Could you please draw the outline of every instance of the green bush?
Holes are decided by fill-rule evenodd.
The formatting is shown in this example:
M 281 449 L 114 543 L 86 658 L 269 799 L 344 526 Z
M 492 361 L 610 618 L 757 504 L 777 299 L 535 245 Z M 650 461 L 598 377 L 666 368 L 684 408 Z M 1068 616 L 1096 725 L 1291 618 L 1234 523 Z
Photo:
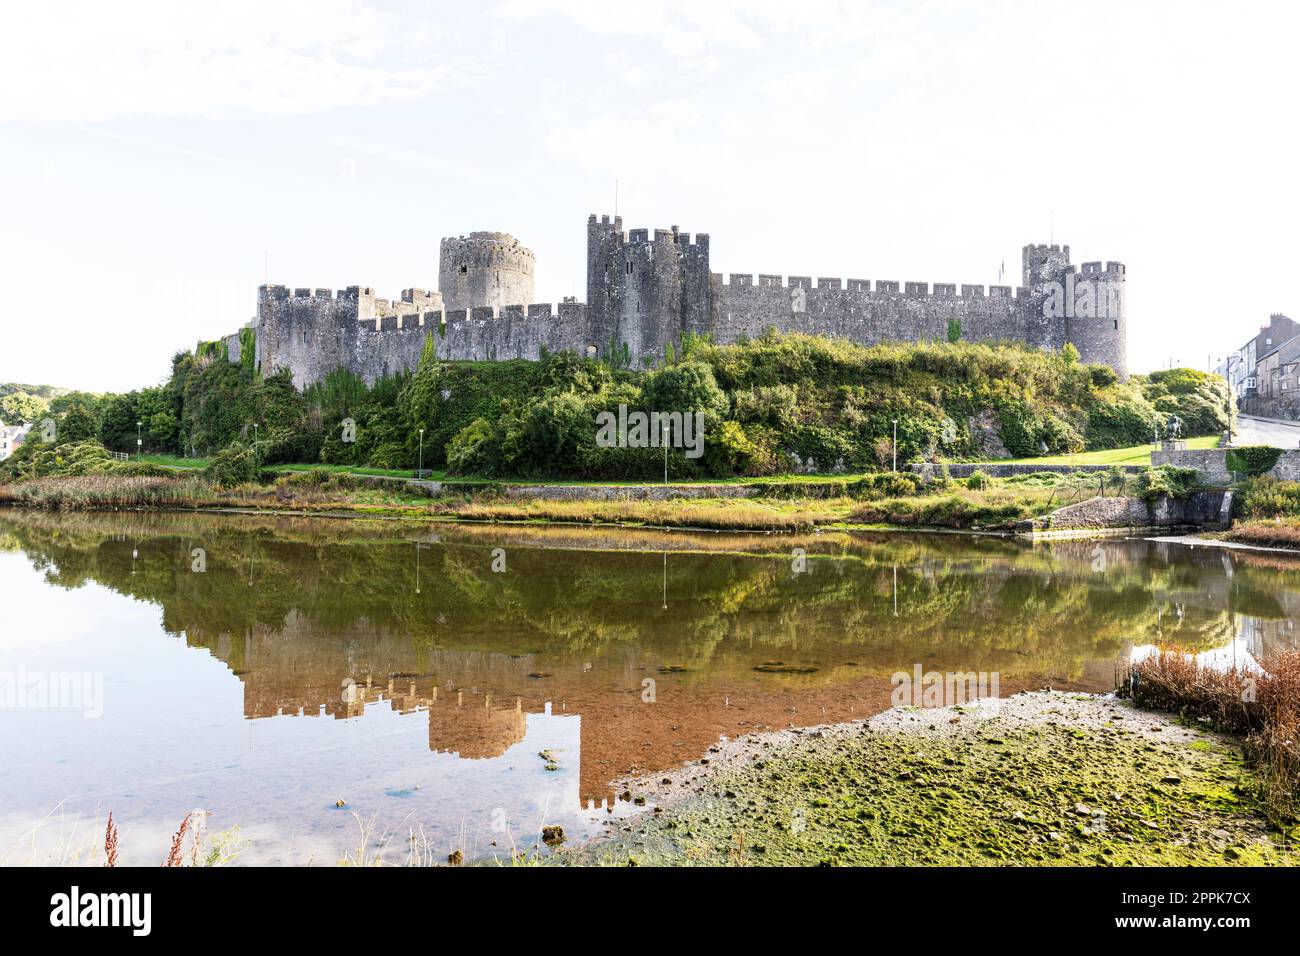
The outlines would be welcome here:
M 462 429 L 448 444 L 445 457 L 448 470 L 459 475 L 475 474 L 492 476 L 499 464 L 500 452 L 500 438 L 486 419 L 478 418 Z
M 1258 477 L 1243 482 L 1234 496 L 1234 516 L 1246 519 L 1269 519 L 1283 517 L 1300 517 L 1300 482 L 1284 481 L 1269 477 Z
M 1163 497 L 1178 499 L 1185 499 L 1196 489 L 1196 469 L 1164 465 L 1156 468 L 1150 468 L 1138 474 L 1137 485 L 1138 495 L 1148 501 Z
M 982 490 L 988 487 L 990 483 L 990 478 L 982 471 L 977 469 L 972 471 L 965 481 L 965 486 L 970 490 Z
M 260 469 L 256 454 L 251 445 L 241 442 L 234 442 L 218 452 L 211 460 L 203 473 L 204 477 L 221 487 L 230 487 L 254 481 L 259 477 Z
M 1253 478 L 1264 474 L 1275 466 L 1281 454 L 1281 450 L 1270 446 L 1245 446 L 1228 449 L 1225 459 L 1226 466 L 1231 472 Z
M 1117 448 L 1153 442 L 1162 419 L 1151 404 L 1138 392 L 1128 386 L 1116 385 L 1103 391 L 1089 410 L 1086 435 L 1088 448 Z

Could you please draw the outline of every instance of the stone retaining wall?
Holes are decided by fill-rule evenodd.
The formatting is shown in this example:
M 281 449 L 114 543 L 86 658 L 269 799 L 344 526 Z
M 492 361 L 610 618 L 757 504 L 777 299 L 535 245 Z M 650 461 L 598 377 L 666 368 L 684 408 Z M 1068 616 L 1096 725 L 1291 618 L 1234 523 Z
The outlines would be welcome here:
M 1068 465 L 1045 465 L 998 463 L 948 463 L 949 476 L 953 478 L 965 478 L 977 470 L 990 477 L 1001 478 L 1045 472 L 1056 474 L 1068 474 L 1078 472 L 1106 472 L 1115 466 L 1090 464 Z M 940 466 L 933 463 L 912 463 L 906 466 L 908 470 L 924 477 L 936 477 L 940 471 Z M 1135 474 L 1145 471 L 1147 466 L 1135 465 L 1120 465 L 1120 469 L 1126 473 Z
M 1154 466 L 1166 465 L 1197 470 L 1197 479 L 1202 483 L 1213 485 L 1228 485 L 1235 479 L 1227 467 L 1226 458 L 1229 448 L 1188 450 L 1159 450 L 1153 453 L 1152 462 Z M 1283 451 L 1274 467 L 1264 474 L 1283 480 L 1300 481 L 1300 450 Z
M 1204 529 L 1221 527 L 1224 519 L 1225 493 L 1220 491 L 1195 492 L 1188 499 L 1174 499 L 1163 497 L 1150 501 L 1131 496 L 1097 497 L 1066 506 L 1048 515 L 1022 522 L 1017 525 L 1017 533 L 1037 537 L 1057 535 L 1075 536 L 1081 533 L 1112 532 L 1130 533 L 1137 531 L 1188 528 Z

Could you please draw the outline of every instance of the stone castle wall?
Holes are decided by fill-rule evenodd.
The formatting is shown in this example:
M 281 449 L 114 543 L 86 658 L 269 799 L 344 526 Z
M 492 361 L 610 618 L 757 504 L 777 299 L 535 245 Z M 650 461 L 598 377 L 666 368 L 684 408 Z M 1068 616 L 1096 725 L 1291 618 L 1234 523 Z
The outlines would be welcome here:
M 945 341 L 953 330 L 963 341 L 1016 341 L 1052 351 L 1072 342 L 1085 362 L 1107 364 L 1126 377 L 1126 319 L 1123 308 L 1124 266 L 1119 263 L 1084 262 L 1081 271 L 1069 262 L 1069 247 L 1034 245 L 1024 247 L 1022 287 L 851 279 L 733 274 L 726 278 L 709 270 L 710 236 L 669 229 L 624 231 L 619 217 L 588 219 L 587 303 L 529 304 L 533 287 L 533 254 L 506 233 L 481 233 L 442 242 L 440 257 L 440 292 L 406 289 L 399 300 L 379 299 L 369 287 L 353 286 L 341 291 L 261 287 L 256 321 L 258 367 L 265 371 L 288 366 L 299 386 L 319 380 L 335 368 L 346 367 L 368 380 L 415 366 L 429 337 L 440 360 L 538 359 L 544 351 L 619 357 L 634 367 L 657 366 L 686 333 L 707 334 L 723 345 L 773 330 L 837 337 L 869 345 L 886 341 Z M 1102 303 L 1098 310 L 1073 307 L 1086 301 Z

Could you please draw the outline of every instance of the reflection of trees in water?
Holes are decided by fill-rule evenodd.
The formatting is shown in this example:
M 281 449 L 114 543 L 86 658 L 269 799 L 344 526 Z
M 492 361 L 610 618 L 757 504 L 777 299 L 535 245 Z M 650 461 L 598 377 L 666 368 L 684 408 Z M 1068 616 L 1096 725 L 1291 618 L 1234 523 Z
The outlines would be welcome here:
M 389 633 L 408 643 L 419 657 L 437 648 L 519 654 L 543 651 L 564 657 L 647 652 L 698 670 L 724 650 L 786 656 L 831 654 L 867 665 L 893 666 L 899 659 L 968 662 L 1061 672 L 1075 669 L 1081 659 L 1114 656 L 1126 642 L 1161 640 L 1200 648 L 1221 644 L 1233 633 L 1234 615 L 1284 622 L 1300 604 L 1300 569 L 1281 563 L 1256 565 L 1233 554 L 1142 542 L 1070 542 L 1028 548 L 1005 540 L 956 537 L 827 535 L 807 540 L 809 573 L 796 574 L 781 538 L 743 539 L 762 553 L 705 553 L 674 550 L 665 563 L 661 553 L 548 547 L 544 533 L 508 548 L 506 573 L 491 571 L 491 547 L 513 531 L 436 529 L 445 540 L 421 546 L 418 595 L 416 546 L 392 526 L 377 529 L 340 522 L 240 521 L 227 517 L 0 514 L 0 540 L 24 551 L 53 584 L 72 588 L 91 580 L 162 607 L 165 629 L 212 648 L 223 635 L 275 632 L 294 614 L 325 634 Z M 228 641 L 222 658 L 241 671 L 239 641 Z M 207 572 L 191 572 L 191 550 L 206 550 Z

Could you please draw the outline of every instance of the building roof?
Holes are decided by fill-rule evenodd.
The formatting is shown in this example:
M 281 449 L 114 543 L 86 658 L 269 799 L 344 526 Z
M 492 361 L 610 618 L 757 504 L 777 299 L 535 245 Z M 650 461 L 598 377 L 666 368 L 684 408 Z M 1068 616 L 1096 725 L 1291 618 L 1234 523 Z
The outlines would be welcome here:
M 1257 358 L 1257 364 L 1276 354 L 1281 353 L 1278 358 L 1280 364 L 1289 364 L 1300 359 L 1300 334 L 1285 341 Z

